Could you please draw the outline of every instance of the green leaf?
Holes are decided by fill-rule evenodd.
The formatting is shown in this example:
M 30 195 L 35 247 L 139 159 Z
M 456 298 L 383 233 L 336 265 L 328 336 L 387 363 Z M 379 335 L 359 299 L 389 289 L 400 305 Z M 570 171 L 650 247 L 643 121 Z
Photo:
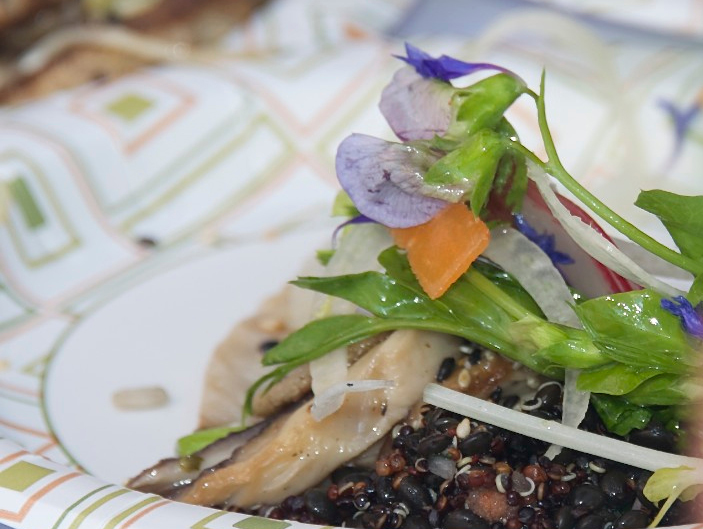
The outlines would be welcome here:
M 451 138 L 471 135 L 483 128 L 495 129 L 503 118 L 505 112 L 521 94 L 526 93 L 526 87 L 522 81 L 511 75 L 501 73 L 482 80 L 462 90 L 457 90 L 452 100 L 452 106 L 458 109 L 454 122 L 450 126 L 446 136 Z
M 478 215 L 485 204 L 491 190 L 498 165 L 507 149 L 505 140 L 501 134 L 489 129 L 482 129 L 468 137 L 463 143 L 433 164 L 426 172 L 423 180 L 425 185 L 449 191 L 464 201 L 469 201 L 474 214 Z
M 587 369 L 603 365 L 610 361 L 589 339 L 565 339 L 545 347 L 539 350 L 539 355 L 559 366 L 575 369 Z
M 611 395 L 623 395 L 631 392 L 645 381 L 660 374 L 660 370 L 656 368 L 649 368 L 637 367 L 613 362 L 605 365 L 596 367 L 583 371 L 578 378 L 577 387 L 580 390 L 601 393 Z
M 626 395 L 627 400 L 634 404 L 645 405 L 657 405 L 668 406 L 681 404 L 686 402 L 691 398 L 690 389 L 684 382 L 684 380 L 681 376 L 672 374 L 662 374 L 645 381 L 632 391 Z
M 650 421 L 653 413 L 645 407 L 632 404 L 625 399 L 612 396 L 591 393 L 591 402 L 608 430 L 618 435 L 623 436 L 635 429 L 641 429 L 647 426 Z
M 515 278 L 500 268 L 481 258 L 480 258 L 472 264 L 473 268 L 485 277 L 528 311 L 543 318 L 543 313 L 537 304 L 531 296 Z
M 703 217 L 701 213 L 703 209 L 703 196 L 685 196 L 661 190 L 641 191 L 635 205 L 657 216 L 665 226 L 683 255 L 699 260 L 703 258 Z
M 650 525 L 650 527 L 656 527 L 677 498 L 681 497 L 681 501 L 690 501 L 703 491 L 702 473 L 700 468 L 694 469 L 687 467 L 678 467 L 676 468 L 662 468 L 656 471 L 648 480 L 643 489 L 644 496 L 653 503 L 666 499 L 659 512 Z
M 527 191 L 528 182 L 527 167 L 525 156 L 521 153 L 513 150 L 508 150 L 500 160 L 497 169 L 494 184 L 494 190 L 505 197 L 506 204 L 510 207 L 512 212 L 518 212 L 521 210 L 524 197 Z M 495 130 L 500 134 L 511 141 L 519 141 L 516 131 L 508 121 L 504 117 L 499 123 Z
M 243 430 L 245 426 L 238 426 L 236 427 L 218 427 L 200 430 L 188 435 L 179 438 L 177 442 L 177 452 L 180 457 L 188 456 L 206 447 L 215 441 L 225 437 L 231 433 Z
M 362 272 L 364 273 L 330 277 L 301 277 L 291 283 L 297 286 L 341 298 L 349 301 L 377 316 L 389 318 L 398 317 L 410 319 L 427 319 L 432 317 L 453 319 L 452 313 L 441 303 L 432 302 L 428 297 L 398 282 L 384 274 L 376 272 Z
M 316 255 L 317 261 L 325 267 L 328 263 L 336 251 L 332 249 L 325 249 L 323 250 L 317 250 Z
M 332 208 L 332 216 L 355 217 L 359 215 L 359 212 L 355 205 L 347 193 L 343 191 L 339 191 L 334 200 Z
M 350 315 L 339 315 L 312 321 L 297 331 L 291 334 L 265 353 L 262 360 L 263 365 L 285 364 L 292 362 L 309 361 L 323 355 L 328 352 L 383 331 L 393 329 L 392 324 L 398 325 L 397 321 L 366 317 L 362 315 L 354 314 Z
M 638 290 L 589 300 L 577 305 L 575 309 L 585 328 L 601 351 L 615 361 L 636 367 L 651 368 L 659 368 L 664 372 L 683 374 L 697 363 L 696 354 L 689 343 L 689 339 L 682 329 L 678 318 L 661 307 L 661 296 L 650 290 Z

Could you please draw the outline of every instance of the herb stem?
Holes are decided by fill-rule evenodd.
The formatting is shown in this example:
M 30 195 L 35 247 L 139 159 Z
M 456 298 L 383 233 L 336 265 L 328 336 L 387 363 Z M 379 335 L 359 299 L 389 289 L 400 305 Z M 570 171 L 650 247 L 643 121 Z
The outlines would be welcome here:
M 669 248 L 648 235 L 620 216 L 602 202 L 572 177 L 564 167 L 559 158 L 547 122 L 544 93 L 545 75 L 543 70 L 540 85 L 540 94 L 529 93 L 531 97 L 536 98 L 539 125 L 544 145 L 548 158 L 548 162 L 543 162 L 533 153 L 521 145 L 513 143 L 513 147 L 551 175 L 593 212 L 629 239 L 638 244 L 653 254 L 695 275 L 703 274 L 703 267 L 700 263 Z
M 470 268 L 466 274 L 467 280 L 497 305 L 504 310 L 511 316 L 518 320 L 529 317 L 535 317 L 534 314 L 512 299 L 509 295 L 474 268 Z

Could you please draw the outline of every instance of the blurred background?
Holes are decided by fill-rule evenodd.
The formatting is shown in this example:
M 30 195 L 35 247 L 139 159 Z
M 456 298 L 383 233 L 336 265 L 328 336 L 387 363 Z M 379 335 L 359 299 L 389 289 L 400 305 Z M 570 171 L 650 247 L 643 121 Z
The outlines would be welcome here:
M 667 238 L 657 221 L 631 205 L 640 189 L 662 188 L 686 194 L 703 194 L 703 0 L 207 0 L 0 0 L 0 435 L 60 463 L 79 467 L 108 480 L 118 480 L 169 452 L 174 438 L 190 429 L 196 390 L 179 376 L 197 380 L 211 350 L 234 322 L 250 313 L 258 300 L 278 289 L 336 226 L 329 209 L 337 190 L 334 168 L 336 145 L 352 131 L 393 138 L 376 107 L 381 91 L 401 63 L 395 58 L 407 40 L 435 55 L 447 54 L 467 61 L 493 62 L 514 70 L 536 90 L 543 67 L 547 73 L 547 113 L 564 166 L 608 205 L 655 236 Z M 129 382 L 153 384 L 156 372 L 175 398 L 165 417 L 117 415 L 109 406 L 111 392 Z M 521 98 L 508 113 L 524 144 L 543 155 L 533 103 Z M 125 448 L 123 455 L 105 459 L 102 441 Z M 86 434 L 85 424 L 97 425 L 101 440 Z

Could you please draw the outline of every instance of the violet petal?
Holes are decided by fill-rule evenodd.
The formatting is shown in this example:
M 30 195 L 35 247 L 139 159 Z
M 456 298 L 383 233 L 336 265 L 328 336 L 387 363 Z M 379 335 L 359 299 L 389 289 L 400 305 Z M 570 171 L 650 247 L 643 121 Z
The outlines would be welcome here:
M 569 254 L 556 250 L 555 235 L 545 232 L 541 234 L 532 226 L 528 223 L 522 214 L 515 214 L 514 219 L 516 228 L 531 241 L 539 246 L 542 251 L 550 258 L 555 265 L 574 264 L 574 259 Z
M 381 112 L 399 139 L 406 141 L 431 139 L 436 135 L 442 136 L 449 127 L 454 111 L 451 105 L 452 96 L 455 90 L 450 86 L 425 78 L 409 67 L 405 67 L 398 70 L 394 75 L 392 80 L 383 90 L 379 106 Z
M 672 299 L 674 300 L 664 299 L 661 300 L 661 307 L 679 318 L 685 331 L 690 334 L 699 338 L 703 339 L 703 319 L 699 313 L 685 297 L 681 296 L 677 296 Z
M 659 105 L 665 112 L 669 114 L 673 121 L 674 127 L 674 146 L 670 158 L 670 164 L 678 157 L 682 148 L 687 133 L 691 126 L 693 121 L 701 110 L 700 104 L 697 102 L 693 103 L 688 109 L 680 109 L 671 102 L 661 98 Z
M 333 247 L 336 247 L 337 238 L 342 229 L 350 225 L 362 224 L 367 223 L 375 223 L 376 221 L 364 215 L 358 215 L 342 223 L 336 227 L 332 235 Z
M 482 70 L 495 70 L 515 75 L 513 72 L 497 65 L 486 63 L 472 63 L 463 61 L 444 55 L 437 58 L 432 58 L 429 54 L 406 42 L 406 57 L 396 56 L 398 58 L 413 66 L 420 75 L 426 78 L 433 78 L 448 82 L 452 79 L 458 78 Z
M 419 152 L 410 146 L 385 141 L 374 137 L 361 134 L 352 134 L 341 143 L 338 149 L 336 159 L 336 169 L 339 182 L 355 204 L 360 213 L 388 227 L 399 228 L 415 226 L 428 221 L 449 204 L 445 201 L 427 197 L 412 191 L 421 189 L 423 172 L 436 160 L 436 156 Z

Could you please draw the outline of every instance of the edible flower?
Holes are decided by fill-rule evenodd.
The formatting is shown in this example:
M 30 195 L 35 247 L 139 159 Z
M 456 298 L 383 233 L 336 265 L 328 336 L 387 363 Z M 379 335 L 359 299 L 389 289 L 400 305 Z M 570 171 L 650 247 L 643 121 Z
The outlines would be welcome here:
M 518 230 L 541 249 L 552 261 L 556 265 L 574 264 L 574 259 L 566 253 L 556 250 L 555 243 L 555 236 L 546 232 L 542 234 L 538 233 L 527 221 L 522 214 L 514 214 L 515 225 Z
M 402 60 L 415 68 L 416 72 L 425 78 L 432 78 L 448 82 L 453 79 L 465 76 L 481 70 L 494 70 L 512 74 L 512 72 L 503 67 L 488 63 L 474 63 L 462 61 L 445 55 L 435 58 L 409 43 L 405 43 L 406 57 L 394 56 Z
M 672 163 L 680 153 L 687 133 L 696 117 L 700 112 L 703 105 L 703 91 L 702 89 L 695 101 L 687 108 L 680 108 L 670 101 L 662 99 L 659 102 L 659 106 L 672 118 L 674 126 L 674 145 L 669 162 Z
M 336 173 L 341 186 L 350 197 L 361 214 L 390 228 L 406 228 L 427 222 L 447 205 L 445 201 L 418 193 L 418 189 L 424 185 L 422 178 L 424 174 L 439 157 L 423 148 L 390 142 L 364 134 L 352 134 L 340 143 L 336 158 Z
M 683 327 L 686 332 L 698 338 L 703 339 L 703 319 L 698 311 L 693 306 L 688 299 L 683 296 L 677 296 L 672 299 L 661 299 L 661 306 L 666 310 L 680 319 Z

